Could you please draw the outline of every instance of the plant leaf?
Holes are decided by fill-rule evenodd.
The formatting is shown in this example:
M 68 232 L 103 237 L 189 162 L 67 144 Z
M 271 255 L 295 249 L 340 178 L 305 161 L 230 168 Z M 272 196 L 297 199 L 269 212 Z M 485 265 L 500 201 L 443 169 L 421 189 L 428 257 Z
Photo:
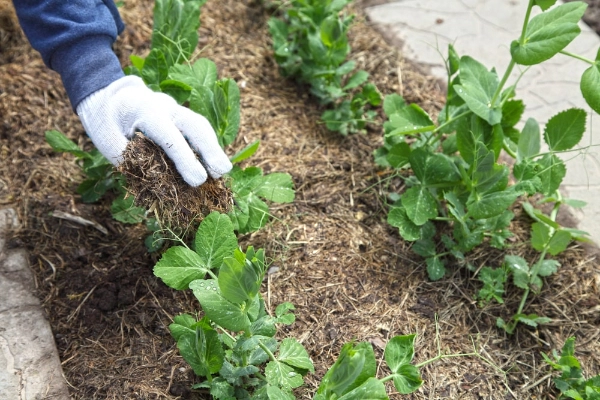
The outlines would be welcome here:
M 488 193 L 474 200 L 467 204 L 468 212 L 467 214 L 474 219 L 483 219 L 495 217 L 501 214 L 512 205 L 520 194 L 520 193 L 513 191 L 500 191 L 498 192 Z
M 463 99 L 471 111 L 486 121 L 491 125 L 495 125 L 501 123 L 502 111 L 497 107 L 491 108 L 491 101 L 499 83 L 497 74 L 493 71 L 488 71 L 486 67 L 474 59 L 468 56 L 463 56 L 460 61 L 460 69 L 459 73 L 460 79 L 460 85 L 454 85 L 454 88 L 459 96 Z
M 398 112 L 406 106 L 406 102 L 404 101 L 403 97 L 395 93 L 385 96 L 383 104 L 383 108 L 385 113 L 388 117 Z
M 363 383 L 346 394 L 339 398 L 339 400 L 362 400 L 366 399 L 373 400 L 386 400 L 390 398 L 388 398 L 384 384 L 376 378 L 371 377 Z
M 295 196 L 295 192 L 293 188 L 293 182 L 291 176 L 286 173 L 271 173 L 263 177 L 262 182 L 258 189 L 256 190 L 256 194 L 268 200 L 280 203 L 289 203 L 293 201 Z
M 393 372 L 397 371 L 400 367 L 411 363 L 414 357 L 414 343 L 416 338 L 416 334 L 410 334 L 412 335 L 397 336 L 393 337 L 388 343 L 385 349 L 384 356 L 386 362 L 392 371 Z
M 544 133 L 544 139 L 552 151 L 558 151 L 569 150 L 579 143 L 585 131 L 586 117 L 586 112 L 580 109 L 572 108 L 557 114 L 550 119 L 546 125 Z
M 394 129 L 387 136 L 408 135 L 417 133 L 430 131 L 436 128 L 429 115 L 420 107 L 414 103 L 400 109 L 389 117 L 390 124 Z
M 235 304 L 231 302 L 222 295 L 216 280 L 211 279 L 205 280 L 195 280 L 188 285 L 200 303 L 206 315 L 210 320 L 224 328 L 235 332 L 248 331 L 250 327 L 251 323 L 248 316 L 239 304 Z
M 418 186 L 414 186 L 408 189 L 401 197 L 401 201 L 408 217 L 415 225 L 420 226 L 424 224 L 429 220 L 435 218 L 438 214 L 438 203 L 429 190 L 429 189 L 420 185 Z
M 512 271 L 513 275 L 513 283 L 518 287 L 525 290 L 529 287 L 529 279 L 530 273 L 529 266 L 524 258 L 518 256 L 506 255 L 505 257 L 504 264 Z
M 353 75 L 349 78 L 346 84 L 343 88 L 344 92 L 355 88 L 366 82 L 369 76 L 369 73 L 363 70 L 359 70 Z
M 568 232 L 563 230 L 559 230 L 554 233 L 548 244 L 548 251 L 551 255 L 555 256 L 562 252 L 566 249 L 568 245 L 571 241 L 571 234 Z
M 238 246 L 237 239 L 234 232 L 233 225 L 230 219 L 227 215 L 216 212 L 211 212 L 201 223 L 197 231 L 194 244 L 195 250 L 198 254 L 201 260 L 203 265 L 210 269 L 219 268 L 223 263 L 223 259 L 228 256 L 231 256 Z
M 314 372 L 314 366 L 305 348 L 294 338 L 286 338 L 282 340 L 277 358 L 280 361 L 294 367 L 312 372 Z
M 217 81 L 217 68 L 215 63 L 209 59 L 205 58 L 200 58 L 193 65 L 185 64 L 177 64 L 170 67 L 168 75 L 170 79 L 182 82 L 193 88 L 206 87 L 212 89 Z
M 79 148 L 76 143 L 69 139 L 63 134 L 56 130 L 45 131 L 45 138 L 47 142 L 52 148 L 54 151 L 61 152 L 67 152 L 79 158 L 84 158 L 89 154 Z
M 176 246 L 168 249 L 154 267 L 154 275 L 162 279 L 165 284 L 170 287 L 177 290 L 185 290 L 192 281 L 204 278 L 209 270 L 200 256 L 196 253 L 182 246 Z
M 265 376 L 269 384 L 280 387 L 284 389 L 292 389 L 300 386 L 304 383 L 301 375 L 288 365 L 278 361 L 270 361 L 265 368 Z
M 432 152 L 421 148 L 417 148 L 410 153 L 409 161 L 415 175 L 424 186 L 437 183 L 458 181 L 460 176 L 454 164 L 450 158 L 442 154 Z
M 415 392 L 423 383 L 421 378 L 417 367 L 413 365 L 403 365 L 394 373 L 393 378 L 394 385 L 398 391 L 402 394 L 409 394 Z
M 427 269 L 429 280 L 436 281 L 440 279 L 445 275 L 446 271 L 445 267 L 442 261 L 439 257 L 432 257 L 426 259 Z
M 589 106 L 597 113 L 600 113 L 600 49 L 595 63 L 595 64 L 586 69 L 583 74 L 580 83 L 580 89 L 584 98 Z
M 255 154 L 258 149 L 260 144 L 260 141 L 261 140 L 257 139 L 245 147 L 230 158 L 231 163 L 238 163 L 244 160 L 249 158 L 253 155 Z
M 421 235 L 421 231 L 419 226 L 418 226 L 409 219 L 406 213 L 406 210 L 402 207 L 392 207 L 388 213 L 387 222 L 392 226 L 397 227 L 402 238 L 408 241 L 414 241 L 420 239 Z
M 540 171 L 537 175 L 541 181 L 541 193 L 547 196 L 554 194 L 559 187 L 566 174 L 566 168 L 564 162 L 554 154 L 545 154 L 538 162 L 541 167 Z
M 540 151 L 541 146 L 540 129 L 536 120 L 530 117 L 525 124 L 519 138 L 517 150 L 517 162 L 520 162 L 522 159 L 531 157 L 537 155 Z
M 516 40 L 511 43 L 511 54 L 514 61 L 519 64 L 526 65 L 532 65 L 537 64 L 549 59 L 567 46 L 580 32 L 578 24 L 584 13 L 587 6 L 584 2 L 573 2 L 559 5 L 551 10 L 538 15 L 534 17 L 529 21 L 525 34 L 524 39 L 522 43 Z

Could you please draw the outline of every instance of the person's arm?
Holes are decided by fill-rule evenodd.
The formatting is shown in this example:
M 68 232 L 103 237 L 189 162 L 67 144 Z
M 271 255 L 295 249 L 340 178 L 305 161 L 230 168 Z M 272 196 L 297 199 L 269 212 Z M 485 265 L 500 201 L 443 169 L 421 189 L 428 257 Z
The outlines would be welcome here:
M 60 75 L 74 110 L 84 98 L 124 76 L 119 60 L 112 50 L 112 45 L 124 26 L 113 0 L 14 0 L 13 4 L 22 27 L 33 48 L 39 52 L 47 66 L 60 74 Z
M 140 130 L 164 150 L 186 182 L 192 186 L 198 186 L 206 181 L 207 175 L 218 178 L 231 170 L 232 164 L 218 143 L 216 135 L 209 122 L 200 115 L 179 105 L 168 95 L 151 91 L 138 76 L 124 76 L 118 59 L 112 50 L 112 45 L 124 26 L 113 0 L 13 0 L 22 27 L 32 46 L 40 52 L 47 66 L 59 73 L 70 100 L 88 135 L 101 153 L 116 166 L 123 161 L 123 153 L 136 130 Z M 202 163 L 196 158 L 194 151 L 201 156 Z

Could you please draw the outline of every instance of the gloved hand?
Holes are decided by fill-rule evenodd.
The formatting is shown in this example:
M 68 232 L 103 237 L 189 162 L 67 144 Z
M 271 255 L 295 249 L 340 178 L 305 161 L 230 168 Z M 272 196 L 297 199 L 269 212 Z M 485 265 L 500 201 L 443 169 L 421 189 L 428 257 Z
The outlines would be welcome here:
M 145 85 L 140 77 L 126 76 L 93 93 L 80 102 L 76 110 L 88 135 L 101 153 L 116 166 L 123 162 L 123 155 L 129 140 L 133 137 L 136 130 L 143 132 L 147 137 L 163 148 L 168 157 L 173 161 L 179 173 L 188 184 L 195 187 L 204 183 L 207 178 L 207 170 L 212 178 L 218 178 L 231 170 L 232 164 L 219 145 L 216 135 L 207 119 L 196 113 L 177 104 L 175 100 L 165 94 L 154 92 Z M 193 149 L 200 155 L 202 163 L 196 158 Z

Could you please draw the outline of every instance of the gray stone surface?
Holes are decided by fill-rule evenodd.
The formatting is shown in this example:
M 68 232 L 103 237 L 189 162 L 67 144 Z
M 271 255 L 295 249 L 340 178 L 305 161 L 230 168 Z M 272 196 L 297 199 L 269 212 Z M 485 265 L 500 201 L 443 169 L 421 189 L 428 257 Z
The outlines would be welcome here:
M 16 213 L 11 209 L 0 210 L 0 400 L 39 400 L 43 399 L 62 400 L 69 399 L 66 383 L 62 375 L 62 370 L 51 329 L 38 300 L 33 294 L 34 288 L 34 278 L 29 266 L 27 254 L 23 249 L 6 249 L 4 233 L 17 224 Z
M 402 43 L 401 50 L 406 58 L 429 66 L 433 76 L 446 80 L 446 74 L 441 56 L 446 56 L 448 43 L 453 43 L 459 55 L 470 55 L 490 68 L 495 67 L 501 76 L 510 62 L 509 43 L 519 37 L 528 0 L 513 0 L 499 2 L 495 0 L 399 0 L 366 9 L 370 20 Z M 534 117 L 543 127 L 550 117 L 570 107 L 578 107 L 592 113 L 582 97 L 579 87 L 579 81 L 582 73 L 590 65 L 563 55 L 557 55 L 543 64 L 531 67 L 523 76 L 517 88 L 517 97 L 522 99 L 527 107 L 524 118 Z M 588 232 L 596 243 L 600 245 L 600 202 L 594 201 L 600 197 L 600 158 L 596 147 L 591 147 L 582 155 L 567 153 L 560 156 L 567 162 L 567 175 L 563 183 L 563 193 L 569 197 L 586 201 L 588 205 L 583 210 L 576 213 L 580 228 Z M 600 37 L 585 24 L 580 23 L 582 32 L 565 50 L 593 59 L 600 46 Z M 588 121 L 588 129 L 582 141 L 582 147 L 600 144 L 600 119 L 594 114 Z M 517 66 L 508 83 L 512 84 L 523 69 Z

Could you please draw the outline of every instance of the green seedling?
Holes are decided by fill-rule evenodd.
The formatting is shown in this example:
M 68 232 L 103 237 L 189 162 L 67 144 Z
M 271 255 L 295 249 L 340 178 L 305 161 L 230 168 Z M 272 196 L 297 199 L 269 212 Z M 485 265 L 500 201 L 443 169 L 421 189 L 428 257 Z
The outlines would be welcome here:
M 60 132 L 54 130 L 45 132 L 46 142 L 57 152 L 66 152 L 74 155 L 86 178 L 77 188 L 77 193 L 81 195 L 82 202 L 93 203 L 98 201 L 107 194 L 117 195 L 111 203 L 110 211 L 114 219 L 122 223 L 131 224 L 145 223 L 151 234 L 144 240 L 149 251 L 153 252 L 162 248 L 164 240 L 159 227 L 154 218 L 149 218 L 145 209 L 134 205 L 134 197 L 127 194 L 125 179 L 123 175 L 116 171 L 111 163 L 95 149 L 88 152 L 83 150 L 75 143 Z
M 389 399 L 384 383 L 391 380 L 399 394 L 409 394 L 418 390 L 422 386 L 423 381 L 420 375 L 420 368 L 439 360 L 458 357 L 474 357 L 504 373 L 485 358 L 475 349 L 470 353 L 443 354 L 440 347 L 439 336 L 435 335 L 438 346 L 438 354 L 434 357 L 418 364 L 413 363 L 415 352 L 414 346 L 416 338 L 415 334 L 393 337 L 388 343 L 384 351 L 384 360 L 391 373 L 379 379 L 377 377 L 378 367 L 373 349 L 370 343 L 365 342 L 357 343 L 348 343 L 343 346 L 339 356 L 334 364 L 324 376 L 314 397 L 315 400 L 336 400 Z
M 201 306 L 204 317 L 200 319 L 188 314 L 179 315 L 169 327 L 182 356 L 203 381 L 194 385 L 194 389 L 206 389 L 216 399 L 295 399 L 291 391 L 303 384 L 303 376 L 314 371 L 313 364 L 303 346 L 296 339 L 288 338 L 278 341 L 275 337 L 279 325 L 291 325 L 295 320 L 293 304 L 285 302 L 276 307 L 274 317 L 267 312 L 260 290 L 266 271 L 264 251 L 248 247 L 245 253 L 239 249 L 232 222 L 227 215 L 212 213 L 203 220 L 197 232 L 193 249 L 184 245 L 168 248 L 154 268 L 154 273 L 169 287 L 179 290 L 191 289 Z
M 560 390 L 561 394 L 560 399 L 589 400 L 596 400 L 600 399 L 600 375 L 587 379 L 583 376 L 583 372 L 579 361 L 575 356 L 574 337 L 570 337 L 565 343 L 559 356 L 554 349 L 551 357 L 543 353 L 544 360 L 555 370 L 560 371 L 561 375 L 553 379 L 556 388 Z
M 545 259 L 547 255 L 557 256 L 573 240 L 584 240 L 585 232 L 562 228 L 555 221 L 558 208 L 565 203 L 582 205 L 580 201 L 561 199 L 558 189 L 566 173 L 566 165 L 556 154 L 575 150 L 585 131 L 587 114 L 583 109 L 572 108 L 559 113 L 550 119 L 542 130 L 533 118 L 528 119 L 522 129 L 516 127 L 526 109 L 523 102 L 515 98 L 516 83 L 507 87 L 507 81 L 516 65 L 531 66 L 545 61 L 560 53 L 591 64 L 581 78 L 581 91 L 589 106 L 596 112 L 600 112 L 600 51 L 596 60 L 589 60 L 562 50 L 581 32 L 578 24 L 587 6 L 582 1 L 555 5 L 556 1 L 532 1 L 528 3 L 521 36 L 510 44 L 512 59 L 502 77 L 469 56 L 460 56 L 450 44 L 446 64 L 448 79 L 447 101 L 436 122 L 417 104 L 407 104 L 400 95 L 388 95 L 384 101 L 384 111 L 388 118 L 384 125 L 384 146 L 376 151 L 375 158 L 379 165 L 400 170 L 410 167 L 415 174 L 406 179 L 406 192 L 391 197 L 393 201 L 388 216 L 388 222 L 398 228 L 402 238 L 414 242 L 413 251 L 424 257 L 430 279 L 437 280 L 445 276 L 448 257 L 475 270 L 465 255 L 485 241 L 497 248 L 506 248 L 505 240 L 512 235 L 509 228 L 514 215 L 510 210 L 521 197 L 541 194 L 546 202 L 554 202 L 555 206 L 550 216 L 523 206 L 536 222 L 532 226 L 532 246 L 541 253 L 539 259 L 530 269 L 523 259 L 516 263 L 513 256 L 509 256 L 502 271 L 482 270 L 480 277 L 485 282 L 479 297 L 485 302 L 494 299 L 500 301 L 508 274 L 512 274 L 514 284 L 525 290 L 523 301 L 511 323 L 503 323 L 500 319 L 498 324 L 511 333 L 518 321 L 534 326 L 549 319 L 522 313 L 529 291 L 540 291 L 541 278 L 555 271 L 556 262 Z M 512 173 L 517 182 L 511 182 L 509 167 L 498 160 L 502 151 L 516 160 Z M 451 234 L 438 233 L 440 221 L 452 226 Z M 530 19 L 532 9 L 538 5 L 543 12 Z M 541 152 L 542 139 L 550 151 Z
M 273 42 L 274 55 L 283 76 L 288 77 L 309 85 L 311 94 L 322 104 L 330 108 L 321 115 L 328 129 L 339 132 L 344 135 L 364 131 L 367 123 L 372 122 L 376 115 L 375 111 L 367 110 L 367 106 L 380 106 L 382 97 L 374 85 L 367 82 L 369 75 L 365 70 L 354 71 L 357 63 L 347 60 L 350 49 L 347 33 L 354 17 L 340 14 L 344 8 L 351 0 L 336 1 L 332 0 L 293 0 L 282 5 L 285 14 L 280 18 L 271 18 L 268 23 Z

